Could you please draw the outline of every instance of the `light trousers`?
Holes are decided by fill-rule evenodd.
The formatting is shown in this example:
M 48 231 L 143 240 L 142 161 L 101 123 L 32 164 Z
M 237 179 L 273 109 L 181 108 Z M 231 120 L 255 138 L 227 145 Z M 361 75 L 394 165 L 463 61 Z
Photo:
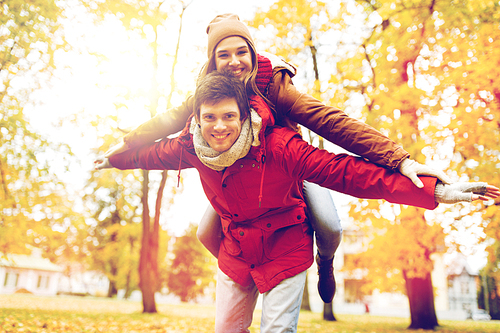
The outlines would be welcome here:
M 216 306 L 215 333 L 239 333 L 248 332 L 251 325 L 256 304 L 259 293 L 255 284 L 244 287 L 235 282 L 219 269 L 218 273 L 216 291 Z M 305 271 L 285 280 L 271 290 L 263 294 L 263 300 L 261 322 L 261 333 L 269 333 L 296 332 L 307 271 Z
M 303 194 L 310 213 L 309 218 L 311 225 L 315 232 L 316 244 L 319 252 L 323 258 L 328 259 L 333 257 L 340 243 L 342 236 L 342 226 L 335 206 L 331 196 L 329 190 L 314 183 L 304 181 Z

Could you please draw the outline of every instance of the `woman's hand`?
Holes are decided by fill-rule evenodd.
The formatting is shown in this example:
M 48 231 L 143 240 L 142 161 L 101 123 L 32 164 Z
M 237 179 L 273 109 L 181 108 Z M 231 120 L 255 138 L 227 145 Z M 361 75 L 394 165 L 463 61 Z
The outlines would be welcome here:
M 95 170 L 107 169 L 108 168 L 113 168 L 113 167 L 109 161 L 109 160 L 107 157 L 101 156 L 94 161 L 94 164 Z
M 418 175 L 423 175 L 432 176 L 438 178 L 442 182 L 446 184 L 451 184 L 451 181 L 446 174 L 442 171 L 433 169 L 425 165 L 423 165 L 411 159 L 407 158 L 401 162 L 398 168 L 400 173 L 409 178 L 417 187 L 422 188 L 424 183 L 418 178 Z
M 126 144 L 122 141 L 121 142 L 114 146 L 108 149 L 104 155 L 105 158 L 108 158 L 114 155 L 119 154 L 123 152 L 128 150 L 128 148 Z

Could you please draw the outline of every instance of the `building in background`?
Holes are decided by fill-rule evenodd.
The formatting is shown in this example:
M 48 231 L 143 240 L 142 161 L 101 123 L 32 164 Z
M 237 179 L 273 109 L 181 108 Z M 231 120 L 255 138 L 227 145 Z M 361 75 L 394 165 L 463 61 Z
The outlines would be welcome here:
M 363 251 L 362 247 L 364 236 L 361 231 L 344 228 L 342 241 L 336 253 L 334 263 L 337 288 L 334 300 L 333 309 L 335 313 L 360 314 L 369 313 L 373 315 L 387 316 L 410 317 L 409 303 L 406 295 L 401 293 L 382 293 L 375 289 L 371 295 L 364 295 L 361 290 L 363 276 L 367 273 L 362 267 L 351 273 L 343 272 L 342 268 L 351 255 Z M 435 308 L 438 319 L 447 320 L 462 320 L 471 319 L 472 313 L 477 312 L 478 273 L 473 271 L 466 262 L 465 256 L 457 255 L 450 259 L 442 254 L 433 254 L 431 258 L 434 263 L 434 268 L 431 274 L 435 295 Z M 323 309 L 323 304 L 318 294 L 316 285 L 318 280 L 315 266 L 309 270 L 308 278 L 311 310 L 320 313 Z M 445 258 L 450 263 L 446 265 Z
M 59 281 L 63 268 L 54 264 L 49 260 L 42 257 L 40 251 L 34 249 L 31 255 L 22 255 L 16 254 L 0 255 L 0 294 L 10 294 L 18 292 L 30 293 L 35 295 L 44 296 L 52 296 L 57 294 Z

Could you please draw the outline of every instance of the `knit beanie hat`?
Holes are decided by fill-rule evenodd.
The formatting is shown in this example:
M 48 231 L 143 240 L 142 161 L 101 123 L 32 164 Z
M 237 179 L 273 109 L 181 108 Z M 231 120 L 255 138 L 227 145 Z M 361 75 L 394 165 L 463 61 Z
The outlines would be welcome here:
M 215 17 L 210 23 L 207 28 L 208 40 L 208 47 L 207 51 L 208 59 L 211 59 L 212 54 L 220 41 L 228 37 L 233 36 L 237 36 L 245 38 L 250 44 L 251 48 L 255 49 L 253 44 L 253 40 L 248 29 L 246 25 L 240 21 L 239 17 L 235 14 L 223 14 Z

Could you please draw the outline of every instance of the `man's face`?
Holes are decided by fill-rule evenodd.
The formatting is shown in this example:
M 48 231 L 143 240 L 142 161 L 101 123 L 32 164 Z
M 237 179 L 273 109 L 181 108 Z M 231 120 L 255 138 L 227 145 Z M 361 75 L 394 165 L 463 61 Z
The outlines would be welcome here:
M 230 148 L 238 138 L 241 131 L 241 127 L 240 112 L 236 100 L 232 98 L 228 98 L 214 104 L 202 104 L 200 108 L 200 115 L 198 121 L 201 127 L 201 132 L 203 137 L 210 147 L 219 152 L 224 152 Z

